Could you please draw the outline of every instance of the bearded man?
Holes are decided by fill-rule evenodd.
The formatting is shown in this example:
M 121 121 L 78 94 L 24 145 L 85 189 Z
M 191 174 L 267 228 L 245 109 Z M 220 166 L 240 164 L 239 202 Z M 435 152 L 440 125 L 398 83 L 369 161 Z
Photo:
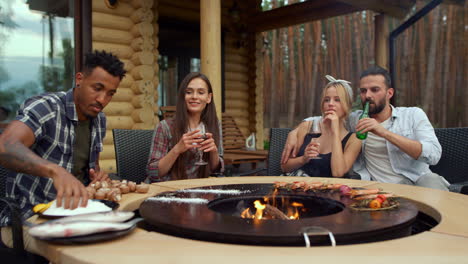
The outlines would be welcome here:
M 394 107 L 391 102 L 395 92 L 391 84 L 391 80 L 388 71 L 378 66 L 374 66 L 363 72 L 360 77 L 359 92 L 362 104 L 369 100 L 369 118 L 359 119 L 362 109 L 351 113 L 347 122 L 347 130 L 354 132 L 359 131 L 363 133 L 368 132 L 368 137 L 363 142 L 361 152 L 353 167 L 354 172 L 358 173 L 363 180 L 373 180 L 387 183 L 406 184 L 444 190 L 448 190 L 449 183 L 442 177 L 430 171 L 429 166 L 437 164 L 441 156 L 442 149 L 429 120 L 423 110 L 417 107 Z M 299 126 L 289 134 L 282 156 L 282 163 L 286 162 L 290 156 L 295 156 L 298 148 L 302 143 L 297 140 L 297 132 L 303 126 Z M 310 117 L 307 121 L 321 117 Z

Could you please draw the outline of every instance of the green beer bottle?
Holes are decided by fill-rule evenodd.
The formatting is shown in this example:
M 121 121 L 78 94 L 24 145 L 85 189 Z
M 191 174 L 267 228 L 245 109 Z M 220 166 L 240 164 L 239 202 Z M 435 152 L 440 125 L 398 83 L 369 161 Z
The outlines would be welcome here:
M 369 101 L 366 101 L 363 112 L 362 113 L 359 119 L 368 118 L 369 116 Z M 356 131 L 356 137 L 361 140 L 363 140 L 367 138 L 367 132 L 363 133 L 359 132 L 361 131 Z

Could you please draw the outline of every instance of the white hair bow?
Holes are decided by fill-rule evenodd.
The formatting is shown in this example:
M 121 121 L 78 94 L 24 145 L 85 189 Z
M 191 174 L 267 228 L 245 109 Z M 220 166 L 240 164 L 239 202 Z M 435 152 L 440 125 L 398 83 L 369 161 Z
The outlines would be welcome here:
M 344 80 L 338 79 L 338 80 L 333 77 L 329 75 L 324 76 L 326 77 L 329 82 L 329 84 L 333 83 L 337 83 L 343 85 L 346 89 L 350 97 L 351 101 L 355 100 L 354 99 L 353 96 L 353 92 L 351 86 L 350 87 L 351 82 Z

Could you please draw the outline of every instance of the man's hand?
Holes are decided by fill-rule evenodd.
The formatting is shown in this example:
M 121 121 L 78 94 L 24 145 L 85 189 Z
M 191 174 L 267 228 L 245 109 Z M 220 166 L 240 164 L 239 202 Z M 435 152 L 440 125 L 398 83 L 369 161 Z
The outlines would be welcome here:
M 297 133 L 295 129 L 288 134 L 287 140 L 282 153 L 281 163 L 284 164 L 286 164 L 290 157 L 296 157 L 298 151 L 297 144 Z
M 88 197 L 88 193 L 84 185 L 71 174 L 63 168 L 59 166 L 54 164 L 53 172 L 54 172 L 52 177 L 55 189 L 57 190 L 57 194 L 56 198 L 57 202 L 57 207 L 61 207 L 63 202 L 63 207 L 66 209 L 76 209 L 79 205 L 83 207 L 87 206 Z
M 89 176 L 92 184 L 98 181 L 107 181 L 109 177 L 107 173 L 101 170 L 96 171 L 96 170 L 91 168 L 89 171 Z
M 385 138 L 386 134 L 388 131 L 377 121 L 373 118 L 364 118 L 360 120 L 359 121 L 356 127 L 356 131 L 360 131 L 361 133 L 370 132 L 378 136 Z

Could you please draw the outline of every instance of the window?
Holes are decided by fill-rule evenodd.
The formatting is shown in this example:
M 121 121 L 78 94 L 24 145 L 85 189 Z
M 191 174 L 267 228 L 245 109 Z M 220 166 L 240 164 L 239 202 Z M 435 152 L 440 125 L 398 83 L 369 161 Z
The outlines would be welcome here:
M 75 68 L 75 34 L 74 30 L 75 10 L 74 1 L 64 0 L 8 0 L 0 2 L 0 106 L 9 112 L 6 121 L 13 119 L 16 111 L 21 103 L 28 97 L 45 92 L 65 91 L 73 87 Z
M 158 59 L 159 65 L 159 79 L 160 81 L 158 87 L 158 106 L 165 106 L 176 105 L 178 90 L 180 83 L 185 76 L 186 75 L 191 72 L 200 72 L 200 59 L 198 58 L 181 57 L 169 56 L 160 55 Z M 188 62 L 188 67 L 183 67 L 184 62 Z

